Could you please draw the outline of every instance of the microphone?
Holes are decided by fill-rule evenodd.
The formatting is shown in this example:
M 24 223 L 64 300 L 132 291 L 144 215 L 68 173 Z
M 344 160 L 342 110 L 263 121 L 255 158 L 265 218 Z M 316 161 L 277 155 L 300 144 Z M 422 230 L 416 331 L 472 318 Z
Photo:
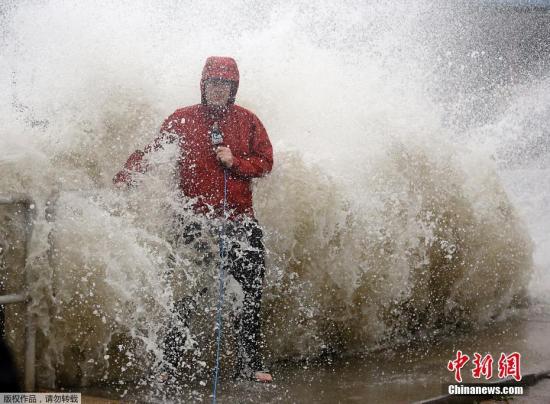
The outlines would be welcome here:
M 224 140 L 222 131 L 220 130 L 217 122 L 215 122 L 212 127 L 210 131 L 211 145 L 215 148 L 218 146 L 222 145 Z

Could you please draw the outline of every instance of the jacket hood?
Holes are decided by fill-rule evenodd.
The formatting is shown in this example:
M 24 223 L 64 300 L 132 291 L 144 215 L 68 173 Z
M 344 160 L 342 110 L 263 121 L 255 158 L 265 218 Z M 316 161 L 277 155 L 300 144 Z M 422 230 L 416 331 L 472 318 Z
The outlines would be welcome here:
M 233 104 L 234 103 L 239 83 L 239 73 L 236 61 L 230 57 L 224 57 L 212 56 L 207 58 L 207 59 L 202 72 L 202 76 L 200 84 L 201 92 L 201 101 L 203 105 L 206 105 L 205 90 L 205 81 L 209 79 L 221 79 L 230 81 L 232 85 L 230 96 L 228 103 Z

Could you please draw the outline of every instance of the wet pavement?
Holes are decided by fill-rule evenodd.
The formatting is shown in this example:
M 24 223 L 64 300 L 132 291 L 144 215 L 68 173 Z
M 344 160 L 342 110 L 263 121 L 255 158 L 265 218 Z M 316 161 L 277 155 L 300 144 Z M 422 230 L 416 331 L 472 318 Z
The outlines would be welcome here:
M 498 381 L 498 357 L 503 353 L 521 352 L 522 375 L 550 370 L 550 349 L 547 341 L 550 334 L 550 305 L 540 304 L 529 309 L 518 312 L 513 319 L 502 321 L 477 330 L 466 331 L 456 335 L 450 335 L 434 338 L 429 342 L 419 342 L 371 353 L 361 358 L 343 358 L 322 363 L 296 363 L 276 364 L 272 367 L 276 381 L 270 385 L 263 385 L 252 382 L 235 383 L 222 379 L 218 403 L 274 402 L 295 403 L 410 403 L 444 395 L 446 384 L 454 383 L 453 374 L 446 369 L 448 361 L 454 359 L 458 349 L 472 357 L 475 351 L 484 355 L 489 353 L 495 358 L 492 382 Z M 550 403 L 550 380 L 544 380 L 527 389 L 525 397 L 514 397 L 513 403 Z M 175 402 L 210 402 L 209 385 L 188 395 L 166 395 Z M 477 382 L 471 377 L 472 362 L 465 364 L 462 372 L 463 382 Z M 144 402 L 150 400 L 131 392 L 121 401 L 126 402 Z M 156 402 L 168 402 L 164 398 Z

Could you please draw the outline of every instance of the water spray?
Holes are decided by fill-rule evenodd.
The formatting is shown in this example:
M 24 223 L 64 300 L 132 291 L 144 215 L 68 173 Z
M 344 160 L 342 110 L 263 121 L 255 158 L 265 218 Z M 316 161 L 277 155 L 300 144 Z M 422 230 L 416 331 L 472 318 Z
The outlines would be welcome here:
M 213 384 L 213 398 L 212 402 L 216 404 L 217 390 L 217 386 L 219 377 L 222 328 L 222 310 L 224 298 L 224 281 L 225 275 L 224 271 L 225 251 L 225 230 L 226 216 L 227 194 L 227 168 L 224 168 L 224 187 L 223 210 L 223 218 L 220 226 L 219 237 L 220 262 L 219 269 L 219 297 L 217 310 L 216 329 L 217 334 L 216 341 L 216 353 L 215 368 Z M 223 144 L 223 134 L 215 122 L 210 133 L 212 145 L 216 147 Z

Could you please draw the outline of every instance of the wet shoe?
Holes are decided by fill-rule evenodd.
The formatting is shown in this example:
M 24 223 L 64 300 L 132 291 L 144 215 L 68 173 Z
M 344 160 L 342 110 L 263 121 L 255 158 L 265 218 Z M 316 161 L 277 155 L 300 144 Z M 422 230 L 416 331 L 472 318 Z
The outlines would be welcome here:
M 260 383 L 271 383 L 273 380 L 272 375 L 266 371 L 257 371 L 254 373 L 254 377 L 253 380 Z

